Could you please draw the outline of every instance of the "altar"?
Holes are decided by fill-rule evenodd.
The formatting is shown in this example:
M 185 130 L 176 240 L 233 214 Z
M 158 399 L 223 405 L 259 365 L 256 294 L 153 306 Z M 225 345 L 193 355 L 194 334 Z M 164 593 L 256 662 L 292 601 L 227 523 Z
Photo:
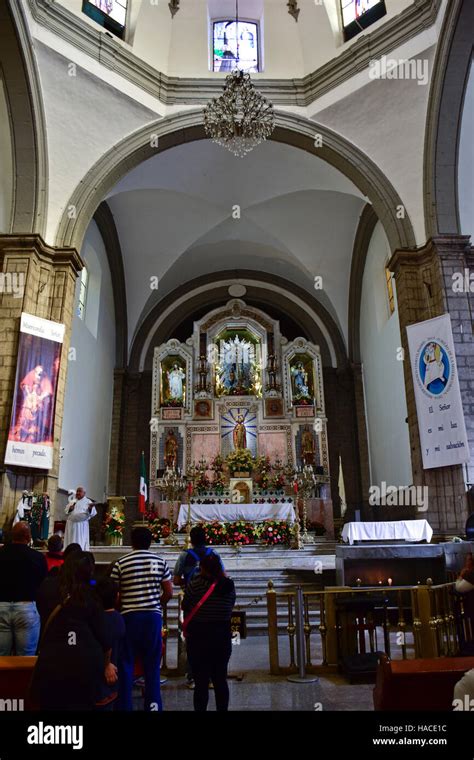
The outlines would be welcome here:
M 178 531 L 187 523 L 186 489 L 191 507 L 191 523 L 230 523 L 241 520 L 252 522 L 279 521 L 293 524 L 298 516 L 310 529 L 333 535 L 333 521 L 322 361 L 319 347 L 304 337 L 288 339 L 281 333 L 279 320 L 235 297 L 225 305 L 210 311 L 194 323 L 191 336 L 184 340 L 171 339 L 154 349 L 150 438 L 150 478 L 149 501 L 155 516 L 177 522 Z M 311 482 L 304 495 L 297 484 L 304 468 Z
M 292 504 L 253 504 L 232 503 L 228 504 L 193 504 L 190 508 L 190 524 L 218 522 L 226 523 L 239 521 L 263 523 L 267 520 L 287 522 L 293 524 L 297 518 Z M 187 524 L 188 516 L 188 504 L 182 504 L 179 509 L 177 524 L 179 530 Z

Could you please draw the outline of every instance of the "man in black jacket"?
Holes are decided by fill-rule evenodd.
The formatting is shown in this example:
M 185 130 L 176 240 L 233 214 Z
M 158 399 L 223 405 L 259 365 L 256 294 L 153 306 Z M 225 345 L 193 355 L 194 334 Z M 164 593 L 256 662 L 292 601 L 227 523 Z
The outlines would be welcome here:
M 36 595 L 39 586 L 47 574 L 47 564 L 43 555 L 29 546 L 31 542 L 31 534 L 29 526 L 24 522 L 19 522 L 12 528 L 12 542 L 0 549 L 0 656 L 17 655 L 36 655 L 40 629 L 40 619 L 36 605 Z

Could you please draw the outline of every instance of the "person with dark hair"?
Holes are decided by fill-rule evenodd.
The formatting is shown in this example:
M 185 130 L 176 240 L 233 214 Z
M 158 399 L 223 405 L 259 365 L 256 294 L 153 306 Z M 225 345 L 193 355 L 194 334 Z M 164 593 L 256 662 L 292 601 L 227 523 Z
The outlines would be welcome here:
M 118 612 L 116 608 L 119 596 L 119 588 L 117 582 L 108 577 L 103 577 L 96 584 L 95 591 L 102 605 L 105 615 L 105 624 L 111 648 L 110 662 L 118 668 L 120 649 L 122 643 L 125 635 L 125 623 L 122 615 Z M 102 683 L 100 695 L 96 703 L 96 709 L 101 711 L 112 710 L 118 695 L 118 684 L 108 684 L 104 676 Z
M 204 528 L 200 525 L 191 527 L 190 538 L 192 548 L 184 551 L 180 554 L 175 564 L 173 581 L 174 585 L 185 588 L 189 582 L 199 570 L 199 565 L 202 558 L 213 554 L 219 558 L 223 570 L 224 566 L 218 554 L 210 547 L 206 547 L 206 534 Z M 194 689 L 194 680 L 188 658 L 186 669 L 186 684 L 188 688 Z
M 116 667 L 110 663 L 111 644 L 104 620 L 104 612 L 94 594 L 92 586 L 94 564 L 88 552 L 77 551 L 69 554 L 59 574 L 59 589 L 61 602 L 52 612 L 44 628 L 37 663 L 33 674 L 31 696 L 42 710 L 92 710 L 101 692 L 104 671 L 107 682 L 112 683 L 117 680 Z
M 48 550 L 45 556 L 49 573 L 53 567 L 60 567 L 64 561 L 64 557 L 62 552 L 63 544 L 61 536 L 57 534 L 53 534 L 48 540 Z
M 186 587 L 183 602 L 184 619 L 183 632 L 186 639 L 187 652 L 195 683 L 194 700 L 194 710 L 201 712 L 206 711 L 209 697 L 209 680 L 214 685 L 217 711 L 228 711 L 229 691 L 227 681 L 227 668 L 232 648 L 231 617 L 236 597 L 234 582 L 225 575 L 220 559 L 216 554 L 210 554 L 201 558 L 199 573 L 194 575 Z
M 162 711 L 160 684 L 160 671 L 162 640 L 162 608 L 171 598 L 173 593 L 171 575 L 167 563 L 150 549 L 152 533 L 145 527 L 135 527 L 131 533 L 132 551 L 118 559 L 111 572 L 111 577 L 119 583 L 121 609 L 125 622 L 126 632 L 119 663 L 119 693 L 117 709 L 132 710 L 132 691 L 135 659 L 139 657 L 143 664 L 145 683 L 145 710 Z
M 55 608 L 60 604 L 61 600 L 59 588 L 59 577 L 65 561 L 73 553 L 82 551 L 80 545 L 72 543 L 68 545 L 62 554 L 63 560 L 60 566 L 53 566 L 44 580 L 43 580 L 38 589 L 36 602 L 41 621 L 41 631 L 43 631 L 49 617 Z
M 0 549 L 0 656 L 8 656 L 12 654 L 28 656 L 32 656 L 36 654 L 40 631 L 40 618 L 36 604 L 38 589 L 47 573 L 46 559 L 40 552 L 30 548 L 31 538 L 30 528 L 26 522 L 20 521 L 13 526 L 11 533 L 11 542 Z

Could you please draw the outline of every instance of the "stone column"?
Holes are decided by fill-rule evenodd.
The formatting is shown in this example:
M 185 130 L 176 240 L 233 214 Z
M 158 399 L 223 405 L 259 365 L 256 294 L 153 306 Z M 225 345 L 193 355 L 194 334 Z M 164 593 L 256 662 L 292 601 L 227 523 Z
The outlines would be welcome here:
M 403 348 L 405 353 L 404 370 L 406 390 L 413 476 L 413 484 L 428 486 L 428 512 L 418 514 L 429 521 L 437 536 L 446 538 L 463 533 L 468 511 L 464 473 L 461 465 L 423 470 L 422 458 L 406 331 L 408 325 L 439 316 L 447 312 L 451 314 L 455 347 L 466 421 L 472 439 L 472 415 L 474 411 L 474 354 L 472 314 L 472 294 L 457 294 L 453 292 L 451 275 L 474 261 L 468 236 L 443 235 L 431 239 L 420 249 L 395 251 L 388 267 L 395 273 L 399 316 Z
M 51 499 L 51 514 L 55 515 L 59 461 L 59 450 L 64 408 L 64 396 L 74 303 L 76 277 L 84 265 L 75 248 L 56 248 L 46 245 L 39 235 L 2 235 L 0 239 L 0 265 L 3 273 L 0 299 L 0 521 L 4 526 L 12 516 L 23 489 L 49 492 Z M 54 424 L 54 456 L 52 470 L 45 471 L 3 464 L 12 408 L 13 393 L 15 383 L 21 312 L 25 312 L 50 320 L 65 324 L 66 328 L 59 373 Z

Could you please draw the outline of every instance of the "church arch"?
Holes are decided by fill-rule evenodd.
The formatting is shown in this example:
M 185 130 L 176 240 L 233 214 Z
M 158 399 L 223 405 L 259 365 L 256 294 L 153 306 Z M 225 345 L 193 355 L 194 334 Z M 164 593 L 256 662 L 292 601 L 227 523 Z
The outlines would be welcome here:
M 470 0 L 452 0 L 448 5 L 439 42 L 435 61 L 427 113 L 424 164 L 424 193 L 426 236 L 430 238 L 439 234 L 461 234 L 458 201 L 458 152 L 464 100 L 473 54 L 472 29 L 474 25 L 474 3 Z
M 47 143 L 41 89 L 30 35 L 24 13 L 23 3 L 0 1 L 0 63 L 10 114 L 13 154 L 13 198 L 10 230 L 12 234 L 44 233 L 47 204 Z
M 67 203 L 58 227 L 55 244 L 73 246 L 79 249 L 87 226 L 97 207 L 109 191 L 127 171 L 160 152 L 190 141 L 206 139 L 202 119 L 202 109 L 180 114 L 154 122 L 139 130 L 106 153 L 90 170 L 75 189 Z M 276 112 L 276 127 L 271 139 L 299 148 L 313 154 L 326 161 L 347 176 L 371 202 L 377 215 L 384 227 L 392 250 L 415 246 L 415 238 L 411 221 L 407 214 L 400 218 L 397 210 L 404 203 L 382 171 L 362 152 L 338 134 L 314 122 L 289 113 Z M 322 137 L 322 147 L 315 147 L 315 133 Z M 66 210 L 72 206 L 76 209 L 75 217 L 71 219 Z M 150 135 L 158 137 L 158 146 L 152 148 Z

